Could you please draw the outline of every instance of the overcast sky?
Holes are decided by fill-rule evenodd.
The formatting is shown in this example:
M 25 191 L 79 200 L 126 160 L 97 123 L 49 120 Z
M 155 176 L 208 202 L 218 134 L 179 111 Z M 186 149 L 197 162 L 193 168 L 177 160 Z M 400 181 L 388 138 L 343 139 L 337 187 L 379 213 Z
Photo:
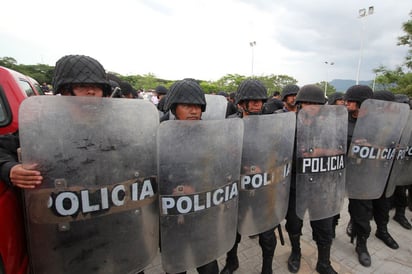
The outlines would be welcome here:
M 357 0 L 334 1 L 330 0 L 162 0 L 74 0 L 66 1 L 44 0 L 14 0 L 1 3 L 2 12 L 0 28 L 0 57 L 14 57 L 19 64 L 33 64 L 42 63 L 52 65 L 61 57 L 67 54 L 84 54 L 95 58 L 101 62 L 106 70 L 128 75 L 153 73 L 157 77 L 170 80 L 176 80 L 188 77 L 205 80 L 216 80 L 227 74 L 253 75 L 288 75 L 298 80 L 300 85 L 335 79 L 356 79 L 362 38 L 364 46 L 359 80 L 371 80 L 374 76 L 372 70 L 382 65 L 392 69 L 403 62 L 407 52 L 406 46 L 397 46 L 397 37 L 403 35 L 402 24 L 408 20 L 412 5 L 411 0 L 377 0 L 373 1 Z M 374 14 L 362 18 L 358 18 L 358 10 L 374 5 Z M 249 46 L 252 41 L 257 42 L 254 47 Z

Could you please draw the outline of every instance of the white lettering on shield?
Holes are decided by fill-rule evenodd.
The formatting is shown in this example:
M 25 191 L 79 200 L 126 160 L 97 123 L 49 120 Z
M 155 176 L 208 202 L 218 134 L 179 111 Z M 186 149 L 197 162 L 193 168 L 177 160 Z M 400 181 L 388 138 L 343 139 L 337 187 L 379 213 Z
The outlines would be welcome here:
M 155 195 L 155 191 L 149 178 L 140 183 L 136 182 L 127 187 L 121 184 L 115 186 L 111 188 L 105 187 L 98 190 L 91 191 L 87 189 L 81 190 L 80 192 L 64 191 L 50 197 L 51 200 L 49 206 L 54 208 L 57 215 L 62 216 L 72 216 L 81 213 L 85 214 L 107 210 L 111 207 L 119 207 L 124 206 L 127 200 L 134 202 L 146 199 Z
M 396 154 L 396 148 L 377 148 L 368 146 L 364 146 L 354 145 L 352 148 L 352 154 L 359 158 L 364 159 L 388 160 L 393 160 Z
M 399 160 L 403 160 L 403 159 L 412 157 L 412 146 L 409 146 L 404 149 L 399 149 L 396 159 Z
M 262 187 L 271 183 L 270 179 L 269 181 L 268 179 L 268 175 L 265 171 L 265 173 L 259 173 L 255 174 L 243 175 L 241 177 L 241 189 L 258 189 Z
M 346 168 L 345 167 L 345 162 L 344 155 L 336 155 L 334 156 L 313 157 L 303 158 L 302 161 L 302 168 L 301 173 L 316 173 L 334 171 L 342 169 Z
M 191 195 L 183 195 L 161 196 L 161 211 L 163 215 L 177 215 L 191 213 L 196 212 L 207 209 L 212 207 L 217 206 L 226 202 L 233 199 L 238 196 L 238 186 L 236 181 L 230 184 L 210 191 L 204 192 Z

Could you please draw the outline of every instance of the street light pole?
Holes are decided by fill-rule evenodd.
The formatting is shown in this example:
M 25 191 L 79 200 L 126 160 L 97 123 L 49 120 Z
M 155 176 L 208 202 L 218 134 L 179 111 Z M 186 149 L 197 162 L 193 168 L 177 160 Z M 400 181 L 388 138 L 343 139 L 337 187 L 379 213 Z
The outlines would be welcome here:
M 359 82 L 359 78 L 361 65 L 363 54 L 363 47 L 364 39 L 363 35 L 365 27 L 365 25 L 363 21 L 360 22 L 362 22 L 361 33 L 361 37 L 360 48 L 358 64 L 356 79 L 356 83 L 358 86 Z M 375 7 L 371 6 L 368 8 L 368 12 L 365 8 L 359 10 L 359 17 L 360 19 L 365 18 L 369 15 L 372 15 L 374 12 L 374 8 Z
M 256 41 L 253 41 L 249 43 L 252 50 L 251 68 L 251 74 L 253 77 L 254 69 L 254 48 L 256 45 Z
M 326 77 L 325 84 L 325 88 L 324 93 L 325 91 L 325 97 L 327 97 L 327 93 L 328 77 L 328 68 L 330 67 L 327 67 L 326 70 Z M 330 62 L 326 61 L 324 62 L 326 65 L 330 65 L 333 66 L 334 64 L 334 62 Z

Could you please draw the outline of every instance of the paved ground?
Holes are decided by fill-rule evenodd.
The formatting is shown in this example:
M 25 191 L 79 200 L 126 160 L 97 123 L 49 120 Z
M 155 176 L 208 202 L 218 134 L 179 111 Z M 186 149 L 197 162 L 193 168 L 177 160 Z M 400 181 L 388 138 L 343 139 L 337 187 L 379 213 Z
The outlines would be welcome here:
M 341 213 L 341 218 L 336 232 L 337 236 L 332 245 L 331 259 L 333 267 L 340 274 L 376 273 L 383 274 L 408 274 L 412 273 L 412 230 L 407 230 L 403 228 L 396 222 L 392 218 L 394 211 L 390 211 L 390 221 L 388 227 L 389 232 L 399 244 L 400 248 L 396 250 L 392 250 L 381 241 L 374 236 L 376 228 L 375 222 L 371 220 L 372 232 L 368 242 L 368 247 L 372 260 L 372 266 L 367 268 L 359 264 L 355 250 L 355 246 L 351 242 L 345 231 L 349 216 L 347 209 L 347 200 Z M 240 264 L 239 268 L 234 274 L 259 274 L 261 269 L 261 250 L 258 244 L 258 238 L 242 237 L 238 253 Z M 317 258 L 317 251 L 315 242 L 312 240 L 310 224 L 307 219 L 304 222 L 303 235 L 301 239 L 302 255 L 300 274 L 317 273 L 315 269 Z M 287 260 L 290 253 L 290 243 L 286 232 L 284 229 L 285 244 L 283 247 L 278 240 L 273 263 L 273 272 L 277 274 L 290 273 L 287 268 Z M 156 274 L 165 273 L 162 269 L 160 255 L 158 255 L 154 261 L 146 268 L 145 274 Z M 218 259 L 220 269 L 224 267 L 225 255 Z M 412 212 L 406 209 L 406 217 L 410 222 L 412 217 Z M 197 270 L 189 270 L 187 274 L 196 274 Z

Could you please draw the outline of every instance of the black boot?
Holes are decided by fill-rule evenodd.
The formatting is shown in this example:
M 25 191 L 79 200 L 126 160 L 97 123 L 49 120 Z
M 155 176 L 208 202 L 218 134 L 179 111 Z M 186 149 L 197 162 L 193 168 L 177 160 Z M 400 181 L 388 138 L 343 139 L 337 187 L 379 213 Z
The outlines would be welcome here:
M 399 246 L 395 240 L 392 237 L 387 230 L 387 227 L 385 226 L 380 226 L 382 227 L 378 227 L 375 235 L 378 239 L 382 240 L 386 245 L 392 249 L 398 249 L 399 247 Z
M 358 236 L 356 242 L 356 251 L 358 255 L 358 259 L 361 265 L 368 267 L 371 265 L 371 258 L 369 253 L 367 249 L 367 244 L 366 246 L 367 238 L 364 236 Z
M 404 228 L 408 230 L 411 230 L 412 228 L 412 226 L 406 218 L 405 215 L 405 208 L 403 207 L 397 207 L 396 210 L 395 214 L 393 218 L 396 222 L 397 222 Z
M 330 260 L 330 250 L 331 246 L 329 245 L 318 245 L 318 259 L 316 267 L 316 271 L 321 274 L 337 274 L 337 273 L 333 268 L 331 265 Z
M 263 256 L 262 269 L 261 274 L 273 274 L 272 267 L 273 256 L 265 256 L 264 258 Z
M 288 259 L 288 270 L 293 273 L 297 273 L 299 271 L 300 267 L 301 254 L 300 243 L 300 234 L 297 234 L 293 235 L 289 235 L 290 240 L 292 248 L 291 254 Z
M 239 268 L 239 263 L 237 255 L 237 249 L 238 245 L 236 242 L 235 244 L 231 250 L 227 253 L 226 262 L 226 263 L 220 274 L 232 274 L 235 270 Z

